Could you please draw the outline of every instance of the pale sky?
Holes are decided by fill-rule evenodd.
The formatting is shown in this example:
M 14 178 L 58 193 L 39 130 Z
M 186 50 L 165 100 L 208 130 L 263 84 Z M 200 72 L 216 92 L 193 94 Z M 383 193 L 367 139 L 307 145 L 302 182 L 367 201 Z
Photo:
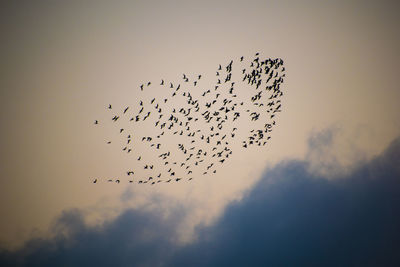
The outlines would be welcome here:
M 232 201 L 239 200 L 261 176 L 264 171 L 287 159 L 308 159 L 313 162 L 312 170 L 329 179 L 335 179 L 335 175 L 379 154 L 400 134 L 400 91 L 398 86 L 400 47 L 398 4 L 394 1 L 335 1 L 233 1 L 38 1 L 14 2 L 2 3 L 0 21 L 3 40 L 0 44 L 1 61 L 0 98 L 2 102 L 0 116 L 1 127 L 0 204 L 0 247 L 15 248 L 33 236 L 48 237 L 50 226 L 63 211 L 76 208 L 84 211 L 89 223 L 96 224 L 112 219 L 128 208 L 154 211 L 166 215 L 180 207 L 188 211 L 181 223 L 176 237 L 179 242 L 192 242 L 195 226 L 212 224 Z M 242 56 L 250 58 L 257 52 L 265 58 L 283 58 L 286 74 L 283 86 L 283 106 L 269 146 L 235 154 L 229 163 L 223 166 L 216 175 L 189 183 L 177 183 L 155 187 L 124 184 L 91 183 L 93 177 L 123 176 L 132 160 L 103 144 L 113 129 L 105 127 L 100 130 L 93 127 L 93 120 L 106 117 L 106 106 L 111 103 L 116 107 L 136 106 L 139 99 L 139 85 L 146 81 L 178 81 L 184 72 L 192 76 L 202 74 L 204 85 L 213 87 L 216 68 Z M 335 136 L 332 145 L 312 154 L 308 151 L 311 139 L 327 129 L 333 130 Z M 158 92 L 149 92 L 149 97 Z

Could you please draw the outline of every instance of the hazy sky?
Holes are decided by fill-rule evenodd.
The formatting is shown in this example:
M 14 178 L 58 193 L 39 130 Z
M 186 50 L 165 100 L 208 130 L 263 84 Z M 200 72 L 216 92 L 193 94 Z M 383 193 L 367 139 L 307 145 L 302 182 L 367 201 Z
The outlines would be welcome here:
M 74 209 L 88 228 L 118 221 L 128 210 L 134 212 L 122 221 L 129 227 L 129 219 L 152 220 L 166 219 L 165 223 L 152 223 L 161 229 L 169 229 L 168 240 L 195 250 L 197 240 L 208 227 L 223 227 L 226 208 L 247 196 L 261 183 L 266 187 L 264 193 L 270 192 L 264 181 L 268 171 L 293 160 L 305 162 L 307 174 L 329 182 L 348 178 L 362 166 L 381 154 L 400 135 L 400 91 L 398 85 L 400 55 L 397 50 L 400 45 L 398 6 L 396 1 L 13 1 L 1 1 L 0 26 L 3 38 L 0 44 L 1 66 L 0 93 L 1 151 L 0 176 L 0 249 L 17 249 L 33 237 L 50 238 L 60 232 L 53 228 Z M 283 85 L 283 111 L 280 115 L 269 146 L 236 154 L 215 176 L 197 180 L 192 183 L 178 183 L 154 187 L 123 184 L 91 184 L 93 177 L 123 176 L 132 160 L 103 144 L 110 133 L 108 127 L 99 131 L 93 127 L 94 119 L 105 118 L 106 106 L 111 102 L 116 109 L 136 105 L 139 98 L 139 85 L 146 81 L 178 81 L 184 72 L 191 75 L 203 74 L 204 86 L 213 87 L 216 67 L 243 56 L 251 58 L 258 51 L 264 58 L 283 58 L 287 74 Z M 177 212 L 179 220 L 171 222 Z M 159 94 L 155 90 L 147 95 Z M 265 201 L 275 201 L 267 196 Z M 238 210 L 235 219 L 241 216 Z M 283 180 L 289 183 L 292 178 Z

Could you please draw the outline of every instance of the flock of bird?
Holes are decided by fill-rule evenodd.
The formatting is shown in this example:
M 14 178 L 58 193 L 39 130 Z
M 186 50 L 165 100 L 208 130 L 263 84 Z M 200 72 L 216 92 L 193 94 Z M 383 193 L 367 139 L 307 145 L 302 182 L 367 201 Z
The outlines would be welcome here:
M 198 75 L 192 77 L 183 73 L 181 80 L 177 82 L 168 82 L 162 79 L 157 83 L 147 82 L 139 85 L 139 92 L 144 94 L 136 105 L 123 107 L 118 112 L 110 103 L 106 108 L 110 114 L 108 121 L 114 126 L 119 141 L 111 140 L 104 141 L 108 145 L 116 144 L 122 152 L 132 157 L 132 169 L 126 170 L 126 178 L 105 178 L 104 182 L 115 183 L 123 182 L 154 185 L 160 183 L 178 182 L 182 180 L 190 181 L 203 175 L 215 174 L 221 165 L 227 162 L 233 153 L 233 147 L 240 147 L 246 149 L 252 146 L 264 146 L 269 143 L 273 126 L 276 126 L 276 115 L 282 111 L 282 96 L 281 85 L 285 76 L 282 58 L 260 60 L 259 52 L 253 58 L 247 61 L 242 56 L 236 61 L 232 60 L 224 66 L 220 64 L 215 72 L 216 80 L 212 86 L 203 85 L 204 76 Z M 98 126 L 102 124 L 104 120 L 95 120 L 94 124 Z M 149 153 L 154 155 L 152 161 L 146 160 Z M 96 184 L 102 180 L 95 178 L 91 181 Z M 139 134 L 146 129 L 148 134 Z M 157 91 L 147 92 L 155 87 Z

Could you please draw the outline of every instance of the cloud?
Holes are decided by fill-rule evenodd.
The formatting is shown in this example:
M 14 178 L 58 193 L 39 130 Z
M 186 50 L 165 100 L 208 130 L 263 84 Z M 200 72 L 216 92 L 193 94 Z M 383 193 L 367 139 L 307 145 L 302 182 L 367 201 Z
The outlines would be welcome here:
M 72 210 L 63 213 L 54 225 L 55 236 L 52 240 L 35 239 L 27 242 L 24 248 L 13 253 L 3 251 L 0 255 L 0 266 L 13 266 L 17 265 L 26 266 L 158 266 L 161 260 L 167 258 L 174 243 L 174 225 L 182 216 L 178 210 L 167 218 L 162 218 L 156 214 L 134 210 L 126 211 L 113 221 L 108 222 L 100 227 L 90 227 L 85 224 L 83 214 L 78 210 Z
M 398 228 L 400 222 L 400 137 L 379 156 L 344 175 L 344 179 L 322 180 L 315 172 L 309 173 L 309 161 L 294 160 L 283 162 L 265 172 L 263 177 L 246 195 L 240 202 L 231 203 L 217 222 L 211 226 L 197 228 L 197 240 L 190 244 L 183 245 L 175 242 L 176 226 L 185 216 L 185 210 L 178 209 L 166 218 L 154 212 L 146 212 L 138 210 L 128 210 L 114 220 L 107 222 L 102 226 L 92 227 L 85 224 L 83 214 L 78 210 L 65 211 L 54 225 L 55 238 L 48 240 L 35 239 L 27 243 L 23 249 L 13 252 L 4 251 L 0 253 L 0 265 L 55 266 L 400 266 L 400 232 Z M 323 145 L 331 139 L 327 138 L 323 143 L 314 145 Z
M 382 155 L 356 170 L 343 179 L 335 180 L 320 179 L 308 172 L 308 162 L 300 161 L 293 161 L 282 164 L 267 172 L 264 177 L 254 188 L 242 202 L 233 204 L 214 227 L 202 230 L 201 238 L 196 243 L 181 250 L 175 257 L 172 266 L 399 266 L 400 258 L 397 252 L 400 248 L 400 232 L 397 227 L 400 223 L 400 209 L 397 203 L 400 203 L 400 139 L 397 139 Z
M 375 156 L 380 154 L 387 145 L 377 145 L 378 141 L 370 142 L 378 137 L 372 137 L 371 130 L 362 125 L 345 126 L 343 123 L 334 123 L 331 127 L 320 130 L 313 130 L 308 139 L 308 149 L 305 158 L 309 166 L 308 171 L 314 174 L 325 178 L 332 179 L 340 177 L 346 177 L 357 168 L 370 160 Z

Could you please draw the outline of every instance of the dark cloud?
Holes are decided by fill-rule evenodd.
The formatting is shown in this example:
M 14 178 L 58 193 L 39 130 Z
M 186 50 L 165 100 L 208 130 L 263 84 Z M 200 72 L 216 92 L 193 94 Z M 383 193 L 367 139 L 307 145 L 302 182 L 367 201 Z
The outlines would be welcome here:
M 331 181 L 310 175 L 307 171 L 307 162 L 293 161 L 285 163 L 269 171 L 241 203 L 235 204 L 228 208 L 225 214 L 214 228 L 202 229 L 200 241 L 178 252 L 174 259 L 173 266 L 378 266 L 400 266 L 400 260 L 400 206 L 400 139 L 398 139 L 379 157 L 345 177 L 339 177 L 335 180 Z
M 124 213 L 115 220 L 107 223 L 100 227 L 87 227 L 79 211 L 70 211 L 63 214 L 55 225 L 56 238 L 49 240 L 32 240 L 21 250 L 13 253 L 4 251 L 0 256 L 0 265 L 63 266 L 400 266 L 400 170 L 400 139 L 396 139 L 383 154 L 344 177 L 338 177 L 334 180 L 327 180 L 307 172 L 309 162 L 302 161 L 291 161 L 285 162 L 268 171 L 242 201 L 230 205 L 217 223 L 213 226 L 198 229 L 198 240 L 190 245 L 180 247 L 173 242 L 175 225 L 184 216 L 184 212 L 178 212 L 167 221 L 152 213 L 131 210 Z
M 182 216 L 181 212 L 177 211 L 168 219 L 163 219 L 158 215 L 147 212 L 132 210 L 126 211 L 115 220 L 104 224 L 100 227 L 89 227 L 84 222 L 82 213 L 76 209 L 62 214 L 53 227 L 56 237 L 50 240 L 36 239 L 30 241 L 19 251 L 12 253 L 3 251 L 0 255 L 0 266 L 97 266 L 160 266 L 162 260 L 166 259 L 171 251 L 174 236 L 174 226 Z

